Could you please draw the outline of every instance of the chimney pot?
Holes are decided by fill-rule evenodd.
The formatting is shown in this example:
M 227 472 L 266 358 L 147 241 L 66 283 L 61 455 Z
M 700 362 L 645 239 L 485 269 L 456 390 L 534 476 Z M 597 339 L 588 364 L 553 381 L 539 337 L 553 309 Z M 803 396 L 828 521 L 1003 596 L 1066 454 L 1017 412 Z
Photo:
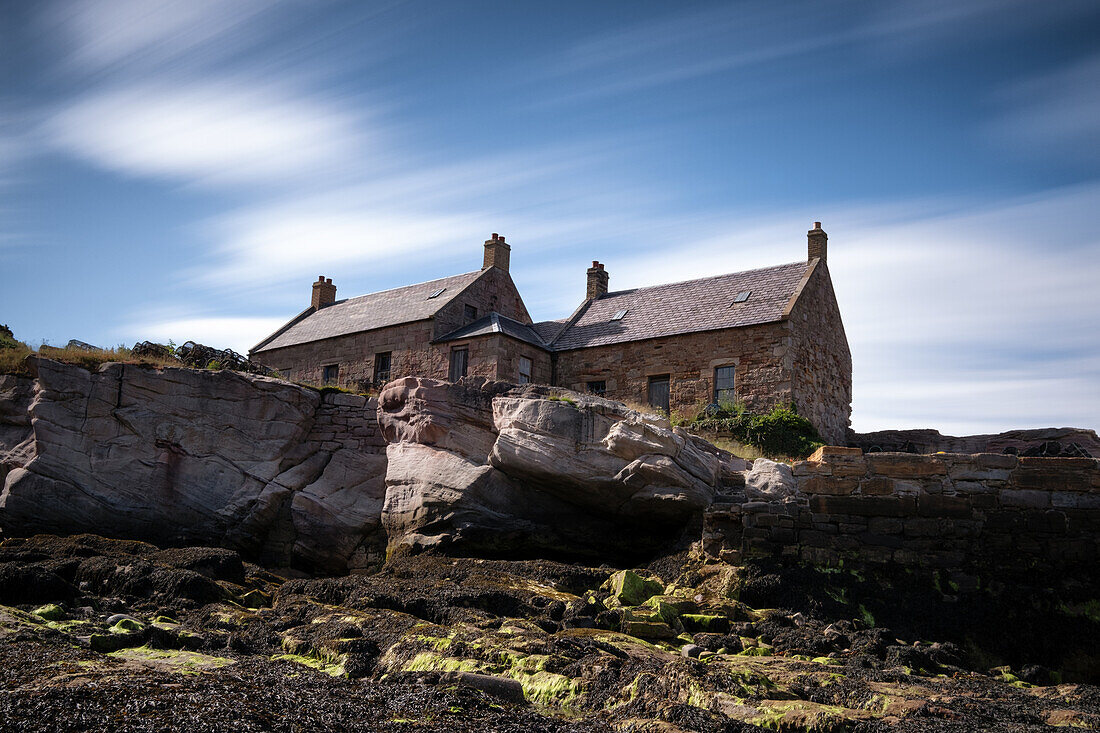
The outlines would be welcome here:
M 497 233 L 493 233 L 490 240 L 487 240 L 484 245 L 484 251 L 483 270 L 494 266 L 507 272 L 509 268 L 510 252 L 510 246 L 505 241 L 505 237 L 501 236 Z
M 602 263 L 593 260 L 592 267 L 587 270 L 587 281 L 586 298 L 591 299 L 598 298 L 608 292 L 608 285 L 609 277 Z
M 807 257 L 807 261 L 812 261 L 815 259 L 819 259 L 823 261 L 827 260 L 827 243 L 828 237 L 825 231 L 821 229 L 821 222 L 814 222 L 814 228 L 809 230 L 807 240 L 808 244 Z
M 331 277 L 326 279 L 322 274 L 313 284 L 312 291 L 311 307 L 315 310 L 325 307 L 334 303 L 337 289 L 332 283 Z

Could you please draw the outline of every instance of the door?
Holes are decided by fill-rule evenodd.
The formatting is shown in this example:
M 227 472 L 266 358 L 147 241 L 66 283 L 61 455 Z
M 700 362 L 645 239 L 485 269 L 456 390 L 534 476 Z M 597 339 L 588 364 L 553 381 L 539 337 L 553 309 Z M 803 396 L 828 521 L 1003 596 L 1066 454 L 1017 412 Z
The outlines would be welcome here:
M 648 404 L 652 407 L 659 409 L 667 416 L 670 410 L 670 379 L 669 375 L 661 375 L 659 376 L 650 376 L 648 386 Z

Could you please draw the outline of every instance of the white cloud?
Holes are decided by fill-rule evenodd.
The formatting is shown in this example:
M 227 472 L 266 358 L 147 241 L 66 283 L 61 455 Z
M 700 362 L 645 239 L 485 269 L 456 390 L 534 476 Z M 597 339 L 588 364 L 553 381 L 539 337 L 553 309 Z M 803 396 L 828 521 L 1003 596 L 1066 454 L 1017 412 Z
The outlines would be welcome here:
M 364 134 L 362 118 L 331 102 L 241 81 L 225 81 L 172 86 L 134 85 L 91 94 L 62 109 L 45 124 L 46 139 L 57 147 L 101 167 L 129 174 L 200 183 L 227 184 L 247 183 L 300 186 L 319 181 L 330 181 L 348 171 L 348 159 L 376 159 L 381 146 L 376 130 L 372 140 Z
M 130 343 L 146 340 L 165 343 L 170 340 L 178 345 L 190 340 L 219 349 L 229 348 L 246 355 L 249 349 L 284 324 L 287 319 L 280 317 L 186 317 L 159 319 L 145 321 L 134 321 L 116 330 L 116 337 Z

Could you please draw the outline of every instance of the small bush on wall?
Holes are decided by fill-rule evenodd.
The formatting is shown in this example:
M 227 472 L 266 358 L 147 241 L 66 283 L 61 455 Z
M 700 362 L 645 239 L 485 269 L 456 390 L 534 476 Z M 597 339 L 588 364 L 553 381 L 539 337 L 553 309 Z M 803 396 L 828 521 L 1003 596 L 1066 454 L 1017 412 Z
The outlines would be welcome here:
M 798 414 L 793 405 L 776 405 L 770 412 L 762 414 L 749 412 L 741 405 L 719 406 L 717 410 L 707 410 L 688 426 L 694 431 L 728 435 L 735 440 L 757 449 L 767 456 L 776 457 L 805 458 L 824 443 L 809 420 Z

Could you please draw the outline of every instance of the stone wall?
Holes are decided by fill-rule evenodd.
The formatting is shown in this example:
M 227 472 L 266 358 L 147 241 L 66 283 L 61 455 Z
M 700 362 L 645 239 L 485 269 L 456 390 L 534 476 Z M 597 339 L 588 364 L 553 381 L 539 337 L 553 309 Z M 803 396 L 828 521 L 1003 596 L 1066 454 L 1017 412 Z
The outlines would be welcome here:
M 673 410 L 690 410 L 700 408 L 713 401 L 714 371 L 717 366 L 735 365 L 735 389 L 738 397 L 752 410 L 768 410 L 776 404 L 792 401 L 790 338 L 788 322 L 782 322 L 742 328 L 689 334 L 561 352 L 557 353 L 556 384 L 583 392 L 588 381 L 606 381 L 607 398 L 643 405 L 647 400 L 648 378 L 655 375 L 670 374 L 670 402 Z
M 852 360 L 839 310 L 826 264 L 820 259 L 812 270 L 790 314 L 791 333 L 793 401 L 800 414 L 808 418 L 827 443 L 840 445 L 846 442 L 850 419 L 852 395 Z
M 1093 566 L 1100 558 L 1100 460 L 1069 458 L 1024 458 L 995 454 L 916 455 L 889 453 L 867 454 L 852 448 L 824 448 L 808 460 L 793 465 L 795 491 L 788 496 L 759 501 L 721 501 L 713 505 L 705 515 L 704 546 L 709 553 L 731 557 L 771 556 L 826 565 L 857 563 L 890 564 L 925 571 L 942 571 L 958 591 L 977 590 L 983 578 Z

